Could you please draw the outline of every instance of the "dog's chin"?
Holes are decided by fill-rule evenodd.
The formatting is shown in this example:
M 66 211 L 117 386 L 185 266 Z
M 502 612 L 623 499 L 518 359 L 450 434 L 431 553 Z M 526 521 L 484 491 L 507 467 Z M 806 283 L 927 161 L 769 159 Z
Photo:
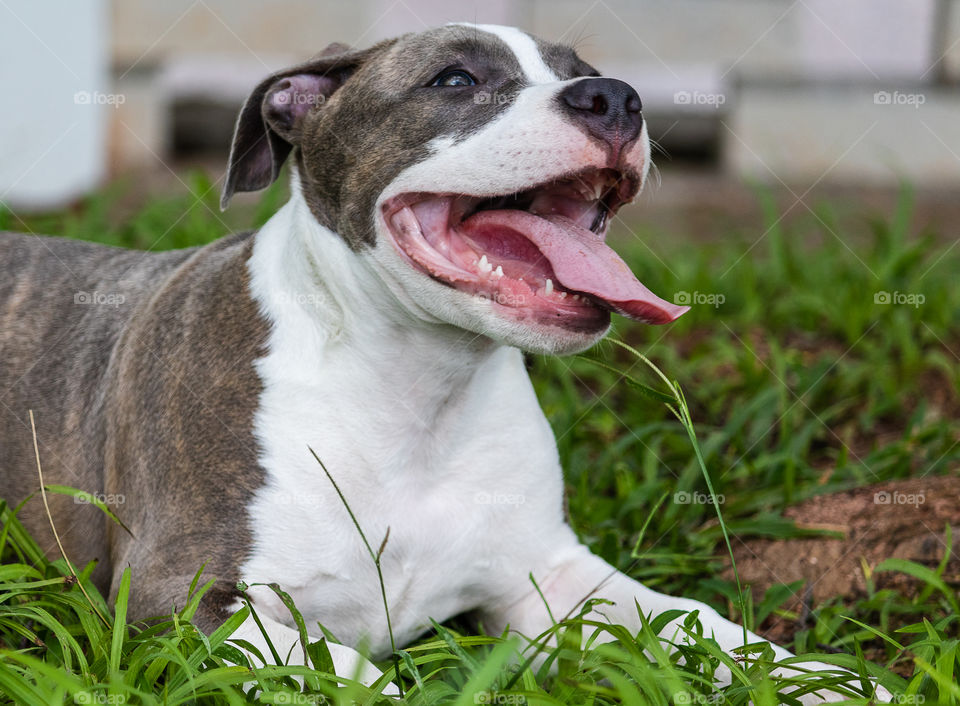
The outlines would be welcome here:
M 501 343 L 519 348 L 530 353 L 564 356 L 579 353 L 593 346 L 606 335 L 610 327 L 609 315 L 606 316 L 606 323 L 592 330 L 572 330 L 546 326 L 507 326 L 492 336 Z M 487 335 L 491 335 L 488 329 Z
M 437 318 L 465 330 L 490 338 L 499 343 L 519 348 L 527 352 L 550 355 L 567 355 L 580 352 L 592 346 L 606 335 L 610 326 L 610 313 L 604 309 L 586 304 L 571 313 L 504 305 L 481 297 L 469 297 L 464 301 L 461 293 L 452 294 L 448 291 L 438 296 L 425 296 L 418 304 Z M 431 292 L 436 284 L 431 281 L 422 292 Z M 436 306 L 441 301 L 445 302 L 443 306 Z

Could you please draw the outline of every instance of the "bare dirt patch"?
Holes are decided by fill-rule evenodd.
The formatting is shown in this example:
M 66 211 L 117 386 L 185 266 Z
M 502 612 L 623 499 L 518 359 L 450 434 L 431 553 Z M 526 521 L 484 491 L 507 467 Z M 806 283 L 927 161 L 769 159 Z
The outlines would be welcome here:
M 851 601 L 866 595 L 868 572 L 877 589 L 892 588 L 911 596 L 924 586 L 918 581 L 901 573 L 872 571 L 882 561 L 891 557 L 908 559 L 935 570 L 946 552 L 945 527 L 949 524 L 955 539 L 960 538 L 960 479 L 959 475 L 921 478 L 890 482 L 812 498 L 787 510 L 784 514 L 802 527 L 831 530 L 842 533 L 842 538 L 806 538 L 786 540 L 751 539 L 734 541 L 734 554 L 742 582 L 749 585 L 757 601 L 771 585 L 804 581 L 803 585 L 786 607 L 801 617 L 797 622 L 774 617 L 760 628 L 765 637 L 788 643 L 795 632 L 803 627 L 811 606 L 837 595 Z M 942 576 L 949 585 L 960 586 L 960 557 L 955 549 Z M 732 572 L 728 570 L 725 577 L 732 578 Z

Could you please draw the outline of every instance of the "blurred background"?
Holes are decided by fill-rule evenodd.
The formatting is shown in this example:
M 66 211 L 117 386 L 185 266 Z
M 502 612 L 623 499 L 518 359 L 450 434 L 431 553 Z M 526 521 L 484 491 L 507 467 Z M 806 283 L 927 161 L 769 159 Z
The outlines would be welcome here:
M 718 214 L 734 220 L 755 218 L 750 183 L 765 182 L 790 203 L 828 191 L 882 205 L 904 179 L 917 187 L 920 218 L 944 228 L 960 219 L 960 4 L 954 0 L 564 0 L 356 0 L 352 2 L 224 0 L 66 0 L 38 3 L 27 0 L 0 1 L 0 68 L 5 94 L 0 121 L 0 201 L 11 210 L 28 212 L 66 206 L 110 180 L 128 177 L 136 190 L 160 192 L 181 188 L 177 175 L 197 166 L 221 178 L 235 115 L 248 90 L 265 74 L 314 54 L 334 40 L 361 47 L 386 37 L 452 21 L 513 24 L 546 38 L 575 45 L 600 71 L 630 81 L 641 93 L 651 136 L 660 147 L 655 162 L 669 178 L 642 203 L 651 219 L 707 231 Z

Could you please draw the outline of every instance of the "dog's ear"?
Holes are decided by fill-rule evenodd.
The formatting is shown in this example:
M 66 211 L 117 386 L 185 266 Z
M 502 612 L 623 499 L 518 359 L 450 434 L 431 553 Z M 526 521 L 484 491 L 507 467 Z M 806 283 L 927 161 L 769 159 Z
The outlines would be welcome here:
M 220 205 L 224 210 L 236 191 L 255 191 L 266 187 L 276 179 L 283 163 L 294 146 L 298 144 L 303 118 L 312 110 L 321 106 L 339 88 L 370 54 L 372 50 L 352 51 L 345 44 L 333 43 L 310 61 L 273 74 L 257 85 L 244 103 L 236 123 Z

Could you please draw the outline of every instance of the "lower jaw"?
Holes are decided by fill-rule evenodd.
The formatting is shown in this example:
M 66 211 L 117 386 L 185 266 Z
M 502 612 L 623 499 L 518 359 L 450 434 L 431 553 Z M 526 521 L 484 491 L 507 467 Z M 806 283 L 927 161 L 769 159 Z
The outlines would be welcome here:
M 566 332 L 582 334 L 599 334 L 606 330 L 610 324 L 610 312 L 595 306 L 586 306 L 580 307 L 575 311 L 559 311 L 546 308 L 526 307 L 512 307 L 493 302 L 492 306 L 498 316 L 511 321 L 540 329 L 547 328 Z
M 525 306 L 514 303 L 515 295 L 495 289 L 478 288 L 476 283 L 454 283 L 429 271 L 427 267 L 416 259 L 399 244 L 395 242 L 396 248 L 411 266 L 440 284 L 472 297 L 488 300 L 495 313 L 501 318 L 525 325 L 580 334 L 594 335 L 604 332 L 610 324 L 610 311 L 591 304 L 583 303 L 576 306 L 560 309 L 550 306 Z

